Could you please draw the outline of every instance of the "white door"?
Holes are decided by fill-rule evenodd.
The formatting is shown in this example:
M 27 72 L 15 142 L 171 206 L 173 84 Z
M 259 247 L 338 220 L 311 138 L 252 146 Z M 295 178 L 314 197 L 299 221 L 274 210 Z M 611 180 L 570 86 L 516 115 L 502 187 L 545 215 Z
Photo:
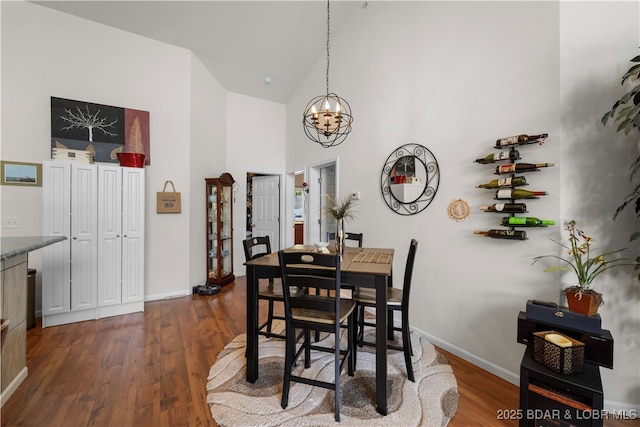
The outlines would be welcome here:
M 121 300 L 122 251 L 121 234 L 121 215 L 122 207 L 121 198 L 122 176 L 122 168 L 118 165 L 101 164 L 98 168 L 99 181 L 98 196 L 98 251 L 99 255 L 98 278 L 98 305 L 102 306 L 120 304 Z
M 277 174 L 267 176 L 254 176 L 252 179 L 252 237 L 269 236 L 271 243 L 271 248 L 273 252 L 280 250 L 279 238 L 280 234 L 279 212 L 280 202 L 279 198 L 280 194 L 279 184 L 280 178 Z
M 142 302 L 144 298 L 144 253 L 145 183 L 145 169 L 124 167 L 122 182 L 122 303 Z
M 43 234 L 53 236 L 63 236 L 70 239 L 70 218 L 71 214 L 70 191 L 70 163 L 58 161 L 43 161 L 43 182 L 42 186 L 43 198 Z M 43 257 L 42 280 L 42 315 L 46 315 L 69 312 L 71 308 L 70 303 L 70 251 L 71 245 L 70 240 L 65 240 L 42 248 Z
M 86 164 L 88 165 L 73 164 L 71 168 L 71 310 L 83 310 L 97 307 L 97 165 Z

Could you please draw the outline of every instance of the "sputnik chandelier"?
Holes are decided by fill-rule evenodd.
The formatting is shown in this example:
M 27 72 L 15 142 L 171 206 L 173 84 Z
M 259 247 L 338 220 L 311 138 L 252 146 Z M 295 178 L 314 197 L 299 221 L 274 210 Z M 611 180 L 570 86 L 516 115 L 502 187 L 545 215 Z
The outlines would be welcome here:
M 305 132 L 308 138 L 326 148 L 336 146 L 342 143 L 351 131 L 351 125 L 353 121 L 349 104 L 342 98 L 335 94 L 329 92 L 330 39 L 330 4 L 327 0 L 327 32 L 326 55 L 326 95 L 318 96 L 312 99 L 308 104 L 304 111 L 303 122 Z

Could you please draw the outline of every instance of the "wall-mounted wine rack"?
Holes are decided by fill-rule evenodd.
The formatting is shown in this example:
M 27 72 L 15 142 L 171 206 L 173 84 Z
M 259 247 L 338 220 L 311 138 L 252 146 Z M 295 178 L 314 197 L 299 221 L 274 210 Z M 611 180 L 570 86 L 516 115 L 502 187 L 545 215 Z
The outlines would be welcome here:
M 516 163 L 520 158 L 520 154 L 516 147 L 534 144 L 543 145 L 549 134 L 542 134 L 538 135 L 520 135 L 498 139 L 494 147 L 502 151 L 475 160 L 476 163 L 493 165 L 496 169 L 495 174 L 500 177 L 477 187 L 495 191 L 495 204 L 488 206 L 483 206 L 481 210 L 491 213 L 498 213 L 504 215 L 499 224 L 505 228 L 498 228 L 485 231 L 475 231 L 473 233 L 495 238 L 518 240 L 524 240 L 528 239 L 526 231 L 517 229 L 521 227 L 527 228 L 538 227 L 544 227 L 555 224 L 555 221 L 543 220 L 533 217 L 521 217 L 516 214 L 528 213 L 527 207 L 523 200 L 534 199 L 547 193 L 543 191 L 531 191 L 520 189 L 520 187 L 529 185 L 525 175 L 520 175 L 528 172 L 539 171 L 541 167 L 553 166 L 553 163 Z

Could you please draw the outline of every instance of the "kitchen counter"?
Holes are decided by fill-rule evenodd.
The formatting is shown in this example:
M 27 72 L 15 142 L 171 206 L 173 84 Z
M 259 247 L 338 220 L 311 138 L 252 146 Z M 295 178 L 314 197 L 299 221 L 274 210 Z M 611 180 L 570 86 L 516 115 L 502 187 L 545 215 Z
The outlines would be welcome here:
M 67 239 L 65 236 L 17 236 L 15 237 L 4 237 L 0 238 L 0 259 L 5 260 L 17 255 L 24 254 L 29 252 Z
M 29 252 L 66 240 L 66 236 L 16 236 L 18 237 L 0 237 L 0 318 L 9 320 L 7 331 L 0 345 L 0 406 L 3 405 L 27 376 L 28 372 L 26 364 L 27 312 L 27 293 L 28 256 Z

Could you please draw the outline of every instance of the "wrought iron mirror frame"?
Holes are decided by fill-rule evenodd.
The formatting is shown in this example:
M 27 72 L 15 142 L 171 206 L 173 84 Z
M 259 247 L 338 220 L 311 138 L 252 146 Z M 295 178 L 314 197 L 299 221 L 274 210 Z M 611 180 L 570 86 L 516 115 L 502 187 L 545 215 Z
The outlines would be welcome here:
M 407 143 L 396 149 L 387 159 L 383 167 L 381 177 L 381 190 L 383 198 L 388 206 L 396 213 L 402 215 L 414 215 L 424 210 L 432 201 L 438 189 L 440 176 L 438 163 L 435 157 L 431 151 L 422 145 L 415 143 Z M 391 190 L 391 173 L 398 160 L 407 156 L 412 156 L 415 160 L 420 162 L 424 166 L 426 173 L 426 180 L 424 189 L 416 199 L 408 202 L 398 199 Z

